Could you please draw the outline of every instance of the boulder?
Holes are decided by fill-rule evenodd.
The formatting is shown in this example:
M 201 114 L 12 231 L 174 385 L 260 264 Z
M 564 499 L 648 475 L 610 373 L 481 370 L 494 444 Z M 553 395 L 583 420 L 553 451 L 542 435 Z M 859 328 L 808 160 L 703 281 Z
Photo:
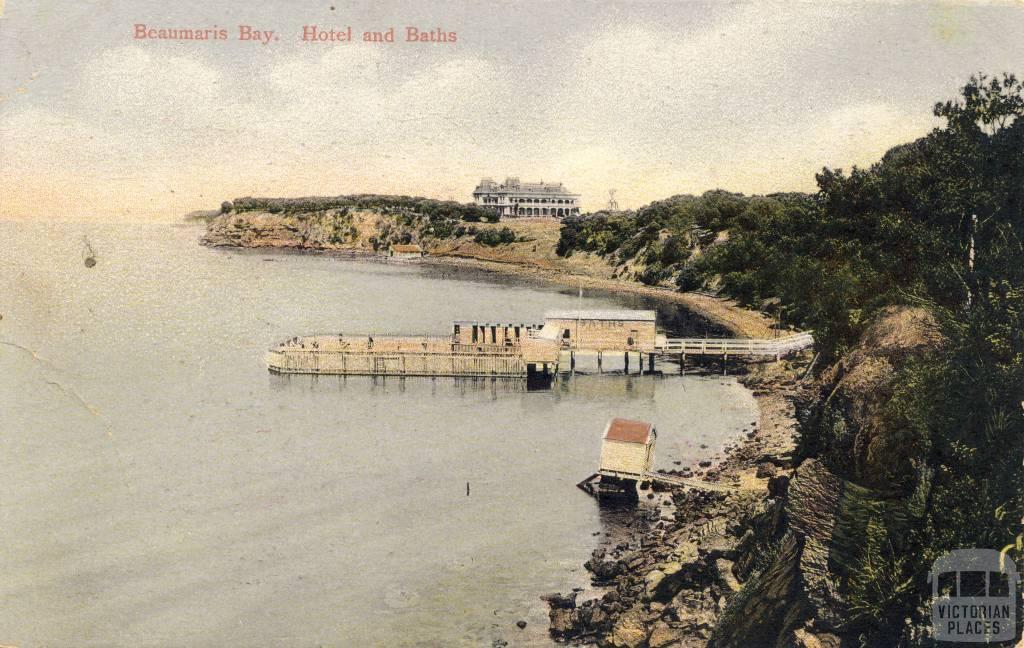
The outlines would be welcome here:
M 684 632 L 682 628 L 675 628 L 663 621 L 659 621 L 655 623 L 648 640 L 648 644 L 649 648 L 669 648 L 680 645 L 685 636 Z
M 645 590 L 648 596 L 653 598 L 655 592 L 658 586 L 665 577 L 665 573 L 659 569 L 655 569 L 646 574 L 645 579 Z
M 564 596 L 560 593 L 549 594 L 541 596 L 541 599 L 548 603 L 549 607 L 553 609 L 572 609 L 576 607 L 576 592 L 572 592 L 570 595 Z
M 839 637 L 830 633 L 815 633 L 805 628 L 799 628 L 794 631 L 794 648 L 841 648 L 841 641 Z
M 733 572 L 733 562 L 723 558 L 715 560 L 715 568 L 718 582 L 723 586 L 725 590 L 735 593 L 742 589 L 742 584 L 740 584 Z
M 644 624 L 645 611 L 642 606 L 637 605 L 625 612 L 614 625 L 608 639 L 608 645 L 613 648 L 640 648 L 646 644 L 648 637 L 648 631 Z
M 703 539 L 700 546 L 700 553 L 712 561 L 721 558 L 726 558 L 730 560 L 736 560 L 737 548 L 740 540 L 734 536 L 723 533 L 712 533 Z
M 773 498 L 784 497 L 787 491 L 790 479 L 789 475 L 777 475 L 770 478 L 768 484 L 768 490 L 769 496 Z
M 551 635 L 557 638 L 564 638 L 575 634 L 576 624 L 577 619 L 572 609 L 564 608 L 552 608 L 549 612 L 549 618 L 550 622 L 549 631 Z
M 595 581 L 602 582 L 606 582 L 611 580 L 623 572 L 623 566 L 619 561 L 611 560 L 592 560 L 586 562 L 584 566 L 593 573 Z

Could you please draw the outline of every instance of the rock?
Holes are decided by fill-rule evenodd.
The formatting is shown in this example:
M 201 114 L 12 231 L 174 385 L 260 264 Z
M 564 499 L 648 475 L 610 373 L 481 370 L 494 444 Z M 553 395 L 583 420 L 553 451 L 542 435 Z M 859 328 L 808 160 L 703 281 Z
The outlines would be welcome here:
M 549 629 L 550 634 L 556 637 L 565 637 L 574 633 L 575 627 L 575 621 L 574 610 L 565 608 L 552 608 L 549 613 L 550 624 Z
M 527 626 L 527 622 L 524 620 L 521 620 L 517 621 L 516 625 L 519 629 L 523 629 Z
M 739 583 L 733 572 L 733 562 L 727 559 L 721 558 L 715 561 L 715 567 L 719 582 L 729 591 L 734 593 L 742 589 L 742 584 Z
M 623 572 L 623 565 L 614 560 L 596 560 L 592 559 L 584 564 L 585 568 L 591 571 L 596 581 L 603 582 L 609 581 Z
M 495 639 L 492 643 L 492 648 L 504 648 L 508 646 L 508 642 L 502 639 Z
M 653 597 L 654 592 L 658 586 L 665 577 L 665 573 L 661 570 L 655 569 L 647 574 L 645 577 L 645 588 L 647 595 Z
M 768 490 L 769 496 L 775 498 L 780 497 L 784 497 L 787 493 L 790 477 L 786 475 L 778 475 L 770 478 L 768 482 Z
M 778 469 L 774 464 L 768 463 L 759 463 L 756 472 L 756 477 L 760 479 L 765 479 L 773 477 L 776 475 Z
M 711 533 L 702 541 L 700 549 L 701 553 L 711 560 L 716 560 L 719 558 L 726 558 L 730 560 L 735 560 L 737 547 L 739 540 L 733 536 L 720 533 Z
M 703 460 L 698 462 L 699 466 L 704 468 L 708 467 L 712 465 L 712 462 L 709 460 Z
M 634 606 L 620 617 L 613 627 L 608 639 L 608 645 L 614 648 L 641 648 L 647 641 L 648 635 L 643 620 L 645 613 L 641 606 Z
M 794 648 L 840 648 L 841 644 L 839 637 L 830 633 L 814 633 L 804 628 L 795 629 L 793 636 L 794 640 L 793 644 Z
M 680 591 L 690 578 L 686 565 L 678 561 L 673 561 L 664 564 L 658 572 L 661 576 L 653 588 L 649 588 L 649 594 L 652 600 L 664 603 L 671 601 L 676 594 Z
M 699 554 L 698 545 L 693 542 L 683 542 L 676 547 L 672 554 L 676 559 L 676 562 L 684 564 L 693 562 L 697 560 Z
M 676 645 L 680 645 L 685 636 L 684 632 L 682 628 L 674 628 L 663 621 L 659 621 L 654 624 L 653 629 L 648 640 L 648 646 L 651 648 L 668 648 Z
M 788 469 L 793 467 L 792 456 L 790 452 L 782 451 L 773 451 L 762 454 L 757 460 L 759 464 L 768 463 L 780 468 Z
M 549 607 L 553 609 L 572 609 L 576 607 L 576 599 L 577 593 L 574 592 L 567 596 L 564 596 L 559 593 L 548 594 L 540 597 L 541 599 L 548 603 Z

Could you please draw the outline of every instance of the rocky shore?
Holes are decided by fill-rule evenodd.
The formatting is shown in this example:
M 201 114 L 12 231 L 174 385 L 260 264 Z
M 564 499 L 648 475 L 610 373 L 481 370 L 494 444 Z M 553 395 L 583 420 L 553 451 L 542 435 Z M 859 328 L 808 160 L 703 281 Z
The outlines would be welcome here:
M 752 527 L 772 511 L 786 492 L 794 447 L 794 401 L 803 384 L 797 379 L 806 369 L 809 359 L 802 358 L 773 365 L 758 366 L 741 381 L 755 392 L 760 408 L 759 421 L 753 422 L 742 439 L 711 460 L 671 472 L 738 486 L 738 491 L 728 494 L 687 489 L 661 489 L 657 485 L 641 491 L 641 497 L 656 506 L 640 508 L 629 541 L 597 548 L 585 564 L 594 585 L 606 589 L 601 597 L 577 602 L 575 593 L 544 595 L 550 609 L 550 634 L 559 641 L 575 644 L 593 643 L 616 648 L 643 648 L 694 647 L 707 646 L 719 617 L 742 586 L 742 582 L 761 566 L 756 557 L 745 551 L 755 543 Z

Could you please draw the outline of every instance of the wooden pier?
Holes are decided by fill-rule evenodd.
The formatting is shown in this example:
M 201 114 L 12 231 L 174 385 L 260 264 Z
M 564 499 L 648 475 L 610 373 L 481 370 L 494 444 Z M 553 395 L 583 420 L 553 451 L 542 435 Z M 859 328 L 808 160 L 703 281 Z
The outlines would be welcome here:
M 597 354 L 598 371 L 602 369 L 604 353 L 623 353 L 625 374 L 630 372 L 630 354 L 639 354 L 639 373 L 644 374 L 644 355 L 647 355 L 648 372 L 653 372 L 655 357 L 678 357 L 683 373 L 687 355 L 722 356 L 723 372 L 730 356 L 779 358 L 813 345 L 813 338 L 809 332 L 772 339 L 725 339 L 669 338 L 656 333 L 654 311 L 605 310 L 554 312 L 546 314 L 544 324 L 498 323 L 462 320 L 454 322 L 451 334 L 444 336 L 373 336 L 317 335 L 292 338 L 270 350 L 267 355 L 268 368 L 274 373 L 392 376 L 466 377 L 507 377 L 526 378 L 529 384 L 549 386 L 558 369 L 560 354 L 567 351 L 570 372 L 574 371 L 578 354 Z
M 557 370 L 558 346 L 547 341 L 524 339 L 513 344 L 459 344 L 448 336 L 395 337 L 361 336 L 356 337 L 321 335 L 290 339 L 267 353 L 267 365 L 274 373 L 348 375 L 470 377 L 536 377 L 553 376 Z

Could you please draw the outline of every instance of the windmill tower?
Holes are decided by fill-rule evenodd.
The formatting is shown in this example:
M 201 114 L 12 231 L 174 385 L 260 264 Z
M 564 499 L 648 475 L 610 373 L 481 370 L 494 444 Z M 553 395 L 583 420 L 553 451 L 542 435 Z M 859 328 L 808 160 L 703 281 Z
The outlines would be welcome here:
M 619 211 L 619 205 L 615 197 L 616 191 L 618 190 L 614 189 L 609 189 L 609 199 L 607 205 L 607 211 Z

